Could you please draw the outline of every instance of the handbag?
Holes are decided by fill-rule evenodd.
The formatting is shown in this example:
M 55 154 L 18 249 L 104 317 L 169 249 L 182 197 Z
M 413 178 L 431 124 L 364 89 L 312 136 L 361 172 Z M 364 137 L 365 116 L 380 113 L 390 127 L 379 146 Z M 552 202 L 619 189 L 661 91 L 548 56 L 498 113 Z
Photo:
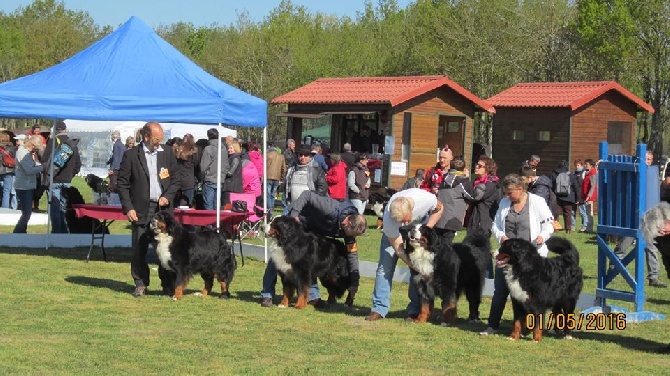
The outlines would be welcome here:
M 231 210 L 234 212 L 243 213 L 247 213 L 248 211 L 247 206 L 247 202 L 242 200 L 235 200 L 232 202 L 232 206 Z

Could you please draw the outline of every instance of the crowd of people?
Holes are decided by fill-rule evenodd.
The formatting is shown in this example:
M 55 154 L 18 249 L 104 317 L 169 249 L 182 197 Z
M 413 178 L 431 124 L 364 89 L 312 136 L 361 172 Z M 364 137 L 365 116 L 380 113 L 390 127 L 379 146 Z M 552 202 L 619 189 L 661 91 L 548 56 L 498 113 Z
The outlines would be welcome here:
M 47 189 L 53 233 L 67 233 L 68 229 L 66 224 L 67 198 L 63 193 L 63 189 L 70 186 L 72 179 L 79 171 L 81 167 L 81 160 L 77 146 L 78 140 L 68 138 L 66 125 L 62 120 L 55 123 L 55 138 L 47 140 L 41 133 L 40 125 L 34 125 L 28 133 L 16 135 L 9 131 L 0 131 L 0 152 L 3 156 L 0 172 L 0 181 L 2 185 L 2 207 L 20 210 L 21 215 L 14 229 L 13 233 L 26 233 L 28 223 L 33 212 L 39 212 L 39 201 Z M 52 164 L 56 166 L 52 169 L 50 168 Z
M 365 234 L 367 225 L 364 214 L 371 184 L 367 153 L 352 153 L 350 143 L 345 144 L 341 153 L 331 152 L 326 156 L 319 144 L 297 147 L 294 140 L 289 139 L 283 152 L 271 145 L 264 152 L 255 140 L 244 143 L 232 137 L 220 138 L 216 127 L 207 131 L 207 140 L 196 140 L 189 134 L 163 142 L 164 134 L 160 123 L 150 122 L 124 144 L 118 132 L 111 132 L 112 151 L 109 166 L 110 190 L 118 192 L 123 210 L 132 224 L 133 257 L 131 263 L 131 275 L 135 283 L 134 296 L 143 296 L 149 283 L 149 268 L 145 258 L 148 247 L 147 225 L 153 214 L 162 208 L 181 206 L 214 209 L 217 201 L 216 192 L 220 189 L 222 207 L 230 202 L 230 193 L 251 193 L 261 202 L 264 162 L 267 168 L 267 203 L 271 209 L 281 199 L 284 215 L 296 218 L 306 230 L 323 236 L 343 238 L 349 252 L 349 267 L 353 277 L 347 304 L 351 305 L 358 288 L 359 273 L 356 237 Z M 448 145 L 440 149 L 436 166 L 417 169 L 415 175 L 407 180 L 402 189 L 390 197 L 383 215 L 383 229 L 370 312 L 364 319 L 371 321 L 383 319 L 389 312 L 392 280 L 398 259 L 414 268 L 405 251 L 399 228 L 422 223 L 432 228 L 450 244 L 458 231 L 493 237 L 500 244 L 510 238 L 522 238 L 536 244 L 539 255 L 547 257 L 546 240 L 556 231 L 592 233 L 594 228 L 593 210 L 597 197 L 597 162 L 591 159 L 573 161 L 573 171 L 564 160 L 549 174 L 538 174 L 540 156 L 533 155 L 521 165 L 519 172 L 501 178 L 497 176 L 498 164 L 490 157 L 482 154 L 470 172 L 462 156 L 454 156 Z M 16 161 L 11 167 L 4 159 L 0 171 L 3 207 L 19 207 L 23 213 L 13 232 L 24 233 L 40 186 L 46 186 L 48 168 L 68 145 L 70 150 L 63 164 L 56 168 L 48 191 L 52 217 L 52 233 L 68 232 L 65 218 L 66 198 L 62 193 L 81 167 L 76 141 L 68 137 L 66 123 L 58 122 L 55 127 L 55 142 L 44 139 L 35 127 L 30 135 L 12 137 L 6 132 L 0 133 L 0 153 L 11 155 Z M 509 290 L 502 271 L 489 262 L 489 277 L 494 279 L 494 294 L 485 335 L 497 332 Z M 276 267 L 270 261 L 262 279 L 261 306 L 273 307 L 277 272 Z M 657 251 L 653 243 L 648 243 L 646 250 L 650 287 L 667 287 L 658 279 L 659 265 Z M 415 286 L 409 283 L 407 319 L 414 319 L 419 312 L 419 299 Z M 316 281 L 310 292 L 310 303 L 319 308 L 327 308 L 328 303 L 321 301 Z M 617 244 L 616 254 L 622 259 L 632 242 L 632 238 L 621 238 Z M 654 161 L 650 152 L 647 157 L 648 166 Z M 162 284 L 164 292 L 170 292 L 172 287 Z M 217 159 L 224 142 L 226 151 Z M 582 218 L 578 231 L 577 214 Z M 196 198 L 199 190 L 202 198 L 201 202 Z M 165 271 L 159 268 L 161 280 Z

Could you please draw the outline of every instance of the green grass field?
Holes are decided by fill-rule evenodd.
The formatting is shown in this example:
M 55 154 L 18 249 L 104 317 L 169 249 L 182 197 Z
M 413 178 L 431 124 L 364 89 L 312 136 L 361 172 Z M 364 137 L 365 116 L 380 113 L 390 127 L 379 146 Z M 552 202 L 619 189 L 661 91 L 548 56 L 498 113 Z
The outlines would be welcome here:
M 90 263 L 83 262 L 88 249 L 0 249 L 0 275 L 4 275 L 0 306 L 3 324 L 0 328 L 0 374 L 319 374 L 374 375 L 485 374 L 666 374 L 670 364 L 670 355 L 655 354 L 655 350 L 670 342 L 670 323 L 666 320 L 627 324 L 625 330 L 577 331 L 574 340 L 562 340 L 547 334 L 540 345 L 526 338 L 513 342 L 506 339 L 511 327 L 511 304 L 506 307 L 500 335 L 483 337 L 478 334 L 486 325 L 459 319 L 455 326 L 444 328 L 434 323 L 420 325 L 404 323 L 404 309 L 407 303 L 407 284 L 394 284 L 391 312 L 386 319 L 368 323 L 363 318 L 369 311 L 373 280 L 364 277 L 354 307 L 334 306 L 329 311 L 303 310 L 259 307 L 259 301 L 264 262 L 247 258 L 245 267 L 239 267 L 231 287 L 232 299 L 190 295 L 177 303 L 159 294 L 157 271 L 153 270 L 149 296 L 133 299 L 129 249 L 108 249 L 109 262 L 103 262 L 98 252 Z M 580 251 L 585 276 L 583 292 L 594 293 L 596 284 L 596 246 L 591 234 L 569 234 Z M 647 289 L 646 310 L 670 315 L 670 289 Z M 370 229 L 370 235 L 359 240 L 362 259 L 376 262 L 380 235 L 378 230 Z M 189 285 L 188 293 L 200 290 L 203 282 L 196 276 Z M 486 296 L 480 309 L 482 318 L 487 318 L 491 299 Z M 460 317 L 467 311 L 467 303 L 464 298 L 459 304 Z M 124 233 L 125 227 L 120 224 L 112 233 Z M 614 286 L 624 289 L 619 276 Z M 625 303 L 610 301 L 614 304 L 630 307 Z M 662 270 L 663 281 L 668 282 Z

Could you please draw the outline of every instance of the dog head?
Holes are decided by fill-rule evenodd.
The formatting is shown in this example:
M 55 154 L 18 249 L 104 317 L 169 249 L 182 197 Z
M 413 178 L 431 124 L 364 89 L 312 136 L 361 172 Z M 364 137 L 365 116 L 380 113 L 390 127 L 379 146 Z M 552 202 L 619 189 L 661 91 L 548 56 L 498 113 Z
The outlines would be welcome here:
M 526 259 L 533 254 L 537 254 L 537 247 L 532 243 L 524 239 L 512 238 L 514 239 L 509 239 L 503 242 L 496 255 L 496 262 L 498 266 L 514 265 L 519 264 L 520 260 Z
M 300 223 L 293 218 L 288 216 L 279 216 L 274 218 L 271 222 L 266 225 L 265 233 L 267 238 L 276 239 L 278 243 L 283 243 L 290 239 L 295 239 L 296 237 L 302 230 Z
M 180 228 L 180 224 L 176 221 L 171 213 L 162 209 L 161 211 L 156 212 L 151 221 L 149 226 L 154 235 L 157 236 L 161 234 L 172 235 Z
M 417 224 L 418 225 L 407 226 L 403 226 L 399 229 L 404 242 L 406 251 L 408 254 L 413 252 L 419 248 L 421 248 L 429 252 L 433 252 L 433 247 L 438 241 L 438 237 L 433 229 L 425 225 Z
M 108 184 L 101 178 L 96 175 L 92 174 L 87 174 L 85 178 L 85 180 L 87 184 L 93 191 L 94 192 L 99 193 L 103 193 L 107 191 L 107 188 Z

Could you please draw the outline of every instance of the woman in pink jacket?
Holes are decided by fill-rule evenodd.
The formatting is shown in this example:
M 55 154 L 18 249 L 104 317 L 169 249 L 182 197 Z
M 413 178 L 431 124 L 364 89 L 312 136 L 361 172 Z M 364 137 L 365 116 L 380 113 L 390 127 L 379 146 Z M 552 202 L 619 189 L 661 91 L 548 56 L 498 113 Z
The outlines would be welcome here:
M 262 194 L 261 184 L 257 169 L 253 162 L 246 158 L 242 158 L 242 172 L 241 170 L 242 177 L 243 189 L 243 193 L 248 193 L 252 194 L 258 199 Z
M 256 168 L 258 176 L 259 176 L 259 180 L 262 180 L 264 172 L 264 158 L 260 150 L 260 146 L 258 142 L 254 141 L 249 141 L 247 144 L 249 158 Z

